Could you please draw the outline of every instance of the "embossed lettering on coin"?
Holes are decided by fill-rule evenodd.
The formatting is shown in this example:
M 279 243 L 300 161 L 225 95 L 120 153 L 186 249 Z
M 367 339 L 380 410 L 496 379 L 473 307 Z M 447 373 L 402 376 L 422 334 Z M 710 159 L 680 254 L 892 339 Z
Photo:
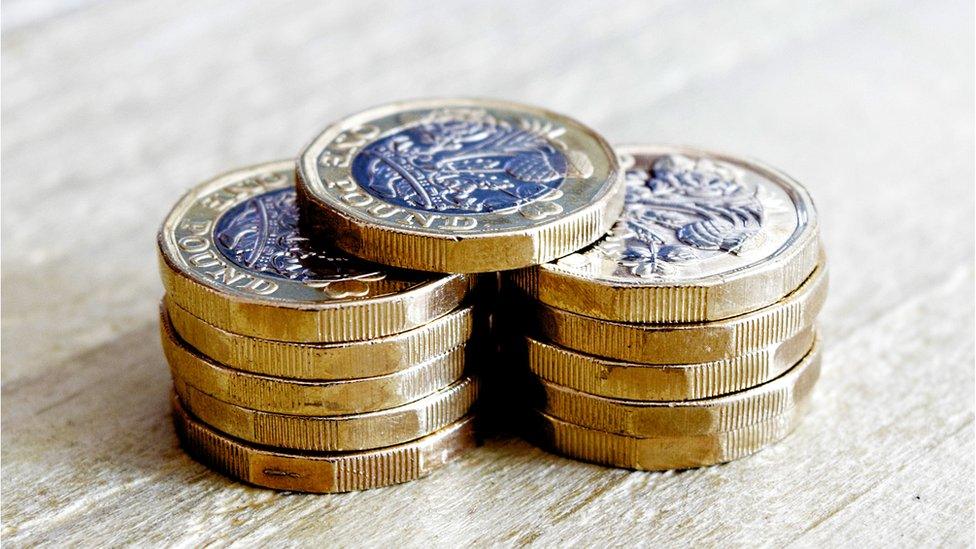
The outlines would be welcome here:
M 387 268 L 355 258 L 335 248 L 324 238 L 312 244 L 299 229 L 294 174 L 290 163 L 277 163 L 233 174 L 229 179 L 212 182 L 178 207 L 167 221 L 164 232 L 173 246 L 166 249 L 182 259 L 189 271 L 207 281 L 244 294 L 265 296 L 290 300 L 325 300 L 376 296 L 399 292 L 426 281 L 429 277 Z

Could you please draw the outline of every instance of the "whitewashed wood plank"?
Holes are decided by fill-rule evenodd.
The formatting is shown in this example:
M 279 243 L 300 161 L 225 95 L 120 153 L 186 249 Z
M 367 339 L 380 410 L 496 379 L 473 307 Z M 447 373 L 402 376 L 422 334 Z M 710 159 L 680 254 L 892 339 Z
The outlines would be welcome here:
M 493 545 L 620 544 L 969 545 L 973 534 L 973 5 L 963 1 L 924 5 L 907 2 L 564 3 L 559 10 L 540 0 L 513 8 L 496 3 L 295 3 L 270 8 L 264 2 L 106 2 L 4 28 L 2 165 L 3 286 L 2 535 L 7 544 L 308 544 Z M 167 416 L 168 374 L 156 341 L 154 314 L 159 293 L 151 242 L 158 222 L 181 190 L 221 169 L 294 154 L 326 120 L 377 103 L 407 96 L 458 94 L 497 95 L 547 105 L 591 122 L 613 140 L 683 142 L 753 155 L 787 169 L 810 187 L 821 210 L 833 284 L 822 322 L 827 344 L 824 374 L 810 415 L 793 438 L 756 456 L 724 466 L 679 473 L 647 474 L 608 469 L 554 457 L 517 440 L 496 439 L 432 478 L 395 488 L 325 497 L 275 493 L 235 484 L 193 462 L 177 448 Z

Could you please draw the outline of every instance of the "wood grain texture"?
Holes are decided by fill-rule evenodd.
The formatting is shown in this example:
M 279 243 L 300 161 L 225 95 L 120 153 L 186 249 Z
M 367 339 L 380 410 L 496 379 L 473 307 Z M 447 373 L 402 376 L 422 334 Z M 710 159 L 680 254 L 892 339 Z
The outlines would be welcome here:
M 230 2 L 75 1 L 42 3 L 21 0 L 4 3 L 2 47 L 2 401 L 2 538 L 6 545 L 238 545 L 330 543 L 334 545 L 687 545 L 857 546 L 972 545 L 974 531 L 973 2 L 674 2 L 400 2 Z M 154 232 L 168 208 L 187 187 L 229 168 L 293 156 L 327 121 L 371 105 L 408 97 L 451 94 L 493 96 L 545 105 L 588 122 L 614 142 L 685 143 L 762 158 L 806 183 L 818 203 L 831 269 L 831 293 L 822 315 L 825 367 L 808 416 L 796 433 L 777 446 L 733 464 L 683 472 L 637 473 L 564 460 L 515 439 L 495 439 L 429 478 L 402 486 L 337 496 L 311 496 L 265 491 L 230 481 L 194 462 L 178 448 L 168 414 L 169 377 L 156 336 L 156 304 L 161 292 L 153 252 Z

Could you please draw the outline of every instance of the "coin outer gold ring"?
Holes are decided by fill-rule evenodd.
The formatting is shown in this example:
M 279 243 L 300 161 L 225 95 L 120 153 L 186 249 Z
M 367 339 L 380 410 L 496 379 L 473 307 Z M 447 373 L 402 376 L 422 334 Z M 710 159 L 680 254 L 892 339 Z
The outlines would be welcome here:
M 287 379 L 248 373 L 225 367 L 214 362 L 185 346 L 174 333 L 167 319 L 163 317 L 160 323 L 163 348 L 174 380 L 188 384 L 220 400 L 246 408 L 275 413 L 312 416 L 346 415 L 381 410 L 407 404 L 434 393 L 460 379 L 465 369 L 465 349 L 463 345 L 445 354 L 405 370 L 391 374 L 361 379 L 324 382 Z
M 176 392 L 184 406 L 192 415 L 213 428 L 231 436 L 254 444 L 309 451 L 355 451 L 391 446 L 408 442 L 426 436 L 459 420 L 469 413 L 477 394 L 477 382 L 472 378 L 465 378 L 451 386 L 407 405 L 369 413 L 328 417 L 308 417 L 262 412 L 226 403 L 178 380 L 175 384 Z
M 553 307 L 604 320 L 638 323 L 684 323 L 727 319 L 770 305 L 796 289 L 810 274 L 822 259 L 818 220 L 811 198 L 803 186 L 782 172 L 759 162 L 692 148 L 631 145 L 616 148 L 621 155 L 644 156 L 676 153 L 696 157 L 708 157 L 736 164 L 744 162 L 753 170 L 769 179 L 783 182 L 808 206 L 803 216 L 803 229 L 786 248 L 761 264 L 727 273 L 710 276 L 689 284 L 650 284 L 644 280 L 631 284 L 589 278 L 553 263 L 545 263 L 505 274 L 509 281 L 530 297 Z
M 292 308 L 276 303 L 262 302 L 229 295 L 205 286 L 182 273 L 167 257 L 160 252 L 161 277 L 169 298 L 179 306 L 208 323 L 233 333 L 265 339 L 300 342 L 341 342 L 372 339 L 399 333 L 420 327 L 456 308 L 471 289 L 474 279 L 461 275 L 450 275 L 394 295 L 351 301 L 312 303 L 295 303 Z
M 590 429 L 560 420 L 542 413 L 538 414 L 542 430 L 541 443 L 549 449 L 566 457 L 613 467 L 651 471 L 694 468 L 732 461 L 755 453 L 781 440 L 791 433 L 799 423 L 806 408 L 802 405 L 773 418 L 735 430 L 696 435 L 640 438 Z
M 248 444 L 219 433 L 189 415 L 175 396 L 173 402 L 173 420 L 178 435 L 187 451 L 198 460 L 231 477 L 258 486 L 280 490 L 317 493 L 335 493 L 356 491 L 398 484 L 425 477 L 438 468 L 456 459 L 476 444 L 472 417 L 467 417 L 435 433 L 408 443 L 371 451 L 343 453 L 301 453 L 284 451 Z
M 616 153 L 601 136 L 576 120 L 554 112 L 509 102 L 468 99 L 442 99 L 402 102 L 367 110 L 330 126 L 303 151 L 298 166 L 297 187 L 303 215 L 311 232 L 335 235 L 338 247 L 353 255 L 383 264 L 416 270 L 457 273 L 479 273 L 514 269 L 546 262 L 568 254 L 598 240 L 616 222 L 624 206 L 624 183 Z M 603 191 L 586 204 L 567 214 L 522 228 L 474 234 L 447 230 L 441 233 L 379 223 L 365 206 L 350 207 L 331 191 L 338 182 L 323 182 L 318 172 L 318 157 L 332 138 L 356 129 L 356 124 L 410 109 L 433 109 L 438 107 L 497 109 L 534 113 L 568 126 L 576 126 L 588 138 L 593 140 L 608 162 L 608 172 Z M 343 145 L 343 153 L 351 157 L 370 140 L 353 147 L 358 136 L 352 131 L 350 141 Z M 433 213 L 417 211 L 427 217 Z
M 213 245 L 212 227 L 229 205 L 264 192 L 292 187 L 295 163 L 289 160 L 262 164 L 224 174 L 195 187 L 182 197 L 167 216 L 157 236 L 157 249 L 162 281 L 171 300 L 199 318 L 229 332 L 267 339 L 302 342 L 336 342 L 371 339 L 398 333 L 422 326 L 456 308 L 475 284 L 475 278 L 459 274 L 428 276 L 413 283 L 412 279 L 397 282 L 389 279 L 370 284 L 387 293 L 374 297 L 325 298 L 325 294 L 308 291 L 308 284 L 292 281 L 285 281 L 232 264 Z M 177 242 L 176 233 L 184 224 L 204 226 L 195 235 L 200 247 L 191 253 L 207 257 L 215 272 L 207 276 L 191 264 L 192 255 Z M 262 296 L 254 285 L 275 291 L 272 296 Z M 200 218 L 186 219 L 197 208 L 201 208 Z M 301 298 L 286 297 L 299 287 Z M 220 202 L 217 206 L 201 206 L 212 202 Z M 321 300 L 308 297 L 322 295 Z
M 528 369 L 540 379 L 593 395 L 622 399 L 652 401 L 675 401 L 700 399 L 721 396 L 761 384 L 777 377 L 799 362 L 808 352 L 814 342 L 815 328 L 811 326 L 784 341 L 774 343 L 756 352 L 721 360 L 696 364 L 658 365 L 616 361 L 573 351 L 529 337 L 525 337 Z
M 550 416 L 585 428 L 638 437 L 686 436 L 738 430 L 777 417 L 807 400 L 819 376 L 821 361 L 820 345 L 815 343 L 807 356 L 786 373 L 767 383 L 726 396 L 697 400 L 673 402 L 652 402 L 615 399 L 591 395 L 547 382 L 542 382 L 545 399 L 543 411 Z
M 775 304 L 748 314 L 721 321 L 680 325 L 661 325 L 617 323 L 587 317 L 536 303 L 538 332 L 554 344 L 584 353 L 624 361 L 652 364 L 689 364 L 717 361 L 756 352 L 774 343 L 783 341 L 812 325 L 826 298 L 828 279 L 825 266 L 820 266 L 796 291 Z
M 471 337 L 474 320 L 473 306 L 458 309 L 425 325 L 406 332 L 370 340 L 331 344 L 296 343 L 256 338 L 231 333 L 203 321 L 173 302 L 168 302 L 166 306 L 174 329 L 181 339 L 205 355 L 222 364 L 247 372 L 296 379 L 334 380 L 373 377 L 400 371 L 443 354 L 461 345 Z

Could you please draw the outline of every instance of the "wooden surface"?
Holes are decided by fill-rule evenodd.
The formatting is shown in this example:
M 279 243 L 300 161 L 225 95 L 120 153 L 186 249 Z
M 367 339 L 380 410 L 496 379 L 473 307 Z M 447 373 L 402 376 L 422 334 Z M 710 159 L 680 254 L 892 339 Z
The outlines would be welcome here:
M 139 545 L 394 544 L 413 546 L 610 544 L 859 546 L 970 545 L 973 541 L 974 458 L 973 5 L 971 1 L 612 3 L 521 2 L 506 5 L 477 2 L 392 3 L 264 2 L 18 1 L 3 3 L 2 72 L 2 536 L 5 544 Z M 391 488 L 331 497 L 269 492 L 232 482 L 192 461 L 178 448 L 168 416 L 169 378 L 156 336 L 156 305 L 160 292 L 152 240 L 165 211 L 187 187 L 228 168 L 294 155 L 325 123 L 348 112 L 399 98 L 449 94 L 495 96 L 544 105 L 577 116 L 616 142 L 665 142 L 691 144 L 759 157 L 805 181 L 818 203 L 831 270 L 831 294 L 822 316 L 826 368 L 808 416 L 795 435 L 759 455 L 723 466 L 654 475 L 610 469 L 551 456 L 519 440 L 496 439 L 426 480 Z

